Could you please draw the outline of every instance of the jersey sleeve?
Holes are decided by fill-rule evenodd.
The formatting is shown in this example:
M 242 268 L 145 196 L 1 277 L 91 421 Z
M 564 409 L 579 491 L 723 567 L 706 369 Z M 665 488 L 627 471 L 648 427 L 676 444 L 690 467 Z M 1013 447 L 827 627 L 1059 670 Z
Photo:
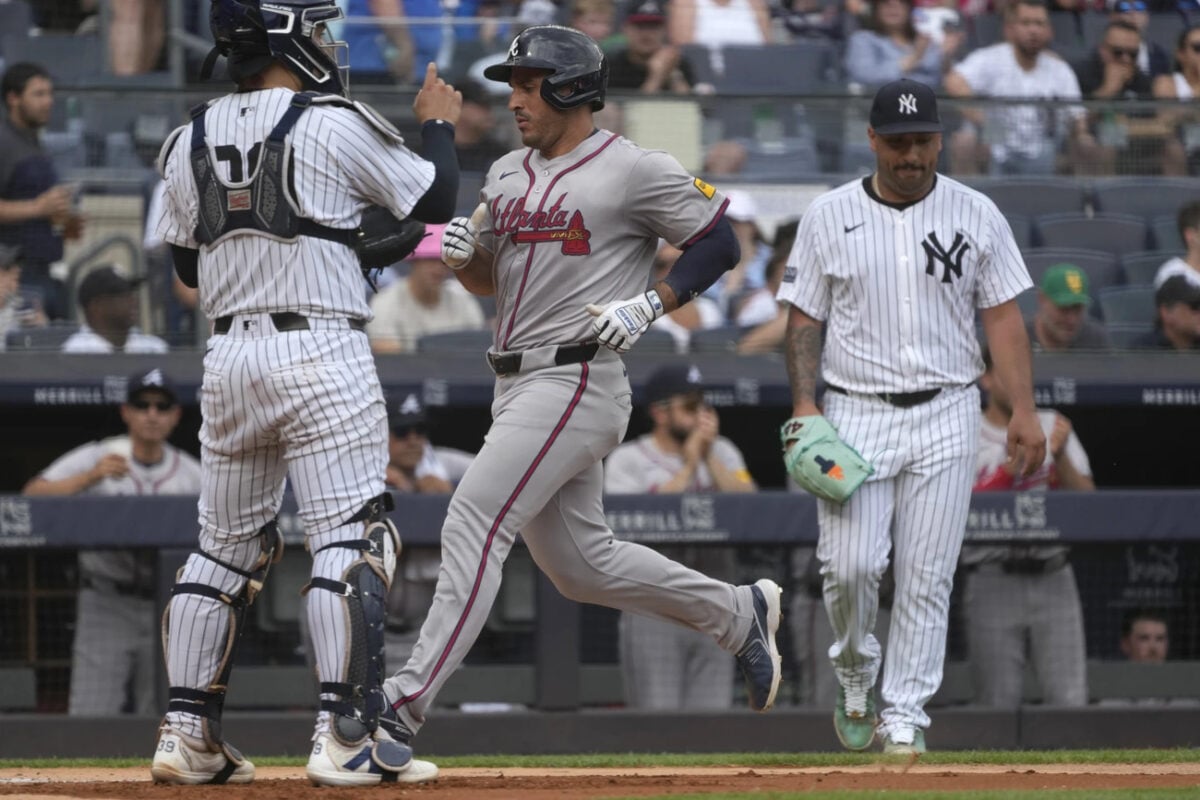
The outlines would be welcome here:
M 425 477 L 434 477 L 450 483 L 449 474 L 439 458 L 431 444 L 426 443 L 422 456 L 414 471 L 415 477 L 419 479 Z
M 1033 286 L 1026 266 L 1008 223 L 995 206 L 989 203 L 985 208 L 985 241 L 989 243 L 984 249 L 979 282 L 976 288 L 976 307 L 981 308 L 991 308 L 1013 299 Z
M 647 151 L 637 160 L 625 182 L 625 207 L 629 219 L 649 233 L 659 236 L 675 247 L 684 247 L 703 235 L 716 224 L 728 203 L 726 197 L 712 186 L 686 172 L 675 158 L 662 151 Z
M 167 139 L 159 158 L 160 170 L 165 183 L 165 189 L 156 218 L 147 218 L 148 229 L 153 226 L 154 235 L 159 241 L 191 249 L 199 249 L 199 243 L 193 238 L 198 221 L 198 191 L 195 186 L 188 155 L 188 137 L 190 129 L 189 123 L 179 129 Z
M 738 478 L 748 483 L 753 480 L 746 465 L 743 455 L 733 442 L 722 436 L 717 439 L 714 444 L 714 453 L 725 467 L 736 474 Z
M 977 94 L 986 91 L 986 77 L 989 70 L 987 54 L 984 50 L 978 50 L 968 55 L 962 62 L 955 65 L 953 69 L 966 81 L 972 92 Z
M 366 201 L 385 206 L 398 218 L 406 217 L 432 184 L 435 177 L 435 167 L 398 142 L 386 139 L 356 112 L 346 109 L 329 109 L 330 123 L 338 126 L 337 136 L 322 137 L 328 142 L 336 143 L 338 163 L 356 194 Z
M 811 210 L 801 218 L 796 238 L 786 264 L 783 278 L 776 295 L 778 300 L 793 305 L 814 319 L 824 321 L 828 316 L 831 300 L 830 286 L 824 273 L 823 262 L 820 246 L 819 223 L 820 210 Z
M 39 478 L 50 481 L 58 481 L 78 475 L 91 469 L 100 459 L 102 454 L 98 443 L 93 442 L 76 448 L 64 454 L 54 461 L 44 470 L 40 473 Z
M 1089 459 L 1076 433 L 1072 430 L 1068 438 L 1065 448 L 1066 455 L 1068 459 L 1077 471 L 1084 476 L 1091 477 L 1092 473 Z
M 604 471 L 604 492 L 612 494 L 634 494 L 646 492 L 644 477 L 642 471 L 639 467 L 636 449 L 633 442 L 616 447 L 605 462 Z

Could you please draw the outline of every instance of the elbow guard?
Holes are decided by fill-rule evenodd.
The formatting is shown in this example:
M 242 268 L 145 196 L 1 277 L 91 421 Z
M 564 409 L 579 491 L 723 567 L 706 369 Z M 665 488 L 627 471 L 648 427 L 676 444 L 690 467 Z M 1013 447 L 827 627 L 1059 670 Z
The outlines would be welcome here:
M 187 248 L 172 244 L 170 248 L 175 271 L 182 283 L 189 288 L 198 288 L 198 262 L 199 250 Z
M 720 278 L 722 274 L 736 266 L 741 257 L 740 247 L 730 223 L 723 216 L 710 231 L 686 248 L 663 281 L 674 291 L 680 305 L 684 304 L 705 291 Z

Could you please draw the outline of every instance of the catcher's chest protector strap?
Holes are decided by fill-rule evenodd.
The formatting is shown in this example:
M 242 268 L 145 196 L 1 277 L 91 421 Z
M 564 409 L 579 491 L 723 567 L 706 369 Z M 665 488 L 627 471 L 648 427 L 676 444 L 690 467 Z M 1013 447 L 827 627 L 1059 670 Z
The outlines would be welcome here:
M 198 223 L 194 235 L 200 244 L 211 245 L 228 235 L 239 232 L 255 232 L 288 241 L 304 236 L 319 237 L 351 247 L 356 238 L 355 230 L 332 228 L 298 216 L 291 188 L 291 148 L 287 136 L 300 117 L 313 103 L 312 93 L 296 93 L 284 114 L 265 141 L 255 146 L 248 155 L 250 177 L 243 181 L 235 171 L 233 185 L 227 186 L 219 179 L 205 140 L 207 103 L 192 108 L 192 126 L 190 160 L 199 195 Z M 242 155 L 237 152 L 235 164 L 241 164 Z

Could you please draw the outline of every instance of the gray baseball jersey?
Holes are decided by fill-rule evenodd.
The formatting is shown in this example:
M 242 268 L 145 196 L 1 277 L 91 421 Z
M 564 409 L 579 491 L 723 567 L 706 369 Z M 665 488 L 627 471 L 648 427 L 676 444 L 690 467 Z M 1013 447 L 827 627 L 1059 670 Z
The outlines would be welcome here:
M 564 155 L 549 161 L 533 150 L 518 150 L 499 159 L 490 171 L 481 195 L 489 211 L 478 244 L 493 254 L 497 307 L 496 351 L 523 351 L 520 371 L 497 379 L 491 426 L 483 446 L 455 490 L 442 531 L 442 567 L 431 609 L 408 664 L 385 684 L 385 691 L 404 724 L 417 731 L 436 693 L 461 662 L 481 630 L 499 588 L 502 565 L 519 531 L 535 561 L 566 597 L 658 617 L 704 632 L 729 651 L 740 647 L 750 629 L 753 599 L 750 586 L 735 587 L 674 563 L 649 548 L 613 539 L 602 510 L 603 458 L 622 440 L 631 412 L 631 391 L 623 364 L 614 352 L 602 348 L 591 361 L 555 365 L 555 346 L 589 340 L 591 320 L 584 306 L 626 299 L 646 289 L 658 238 L 682 246 L 716 225 L 726 205 L 725 197 L 684 171 L 670 155 L 642 149 L 615 134 L 600 129 Z
M 130 550 L 81 550 L 78 558 L 81 582 L 73 646 L 69 706 L 69 714 L 107 716 L 121 713 L 125 694 L 123 689 L 132 679 L 134 713 L 153 714 L 155 663 L 157 656 L 158 623 L 151 599 L 143 593 L 154 586 L 154 563 L 152 558 L 141 558 Z M 88 471 L 107 454 L 124 455 L 130 469 L 125 476 L 105 478 L 79 494 L 97 496 L 198 495 L 200 488 L 200 464 L 195 458 L 165 443 L 163 457 L 157 464 L 145 465 L 132 458 L 129 436 L 121 435 L 79 446 L 54 461 L 38 477 L 55 482 Z
M 845 184 L 817 198 L 805 213 L 777 296 L 827 326 L 821 366 L 825 381 L 847 393 L 826 392 L 823 412 L 842 438 L 872 463 L 876 471 L 846 504 L 818 501 L 820 533 L 817 555 L 823 566 L 825 604 L 836 638 L 828 653 L 843 688 L 859 697 L 874 688 L 883 652 L 873 632 L 878 605 L 877 588 L 892 548 L 897 583 L 882 694 L 885 705 L 879 733 L 904 743 L 931 722 L 923 707 L 941 683 L 951 584 L 965 528 L 979 437 L 979 394 L 973 384 L 983 369 L 974 324 L 976 309 L 1004 304 L 1032 285 L 1007 222 L 988 197 L 939 174 L 929 194 L 915 203 L 899 205 L 881 201 L 870 188 L 870 177 Z M 906 393 L 940 389 L 938 396 L 908 408 L 880 399 L 875 393 Z
M 261 548 L 255 534 L 278 513 L 286 480 L 290 479 L 313 557 L 313 576 L 339 581 L 358 551 L 326 545 L 362 538 L 363 524 L 344 522 L 383 491 L 388 448 L 385 407 L 372 353 L 360 323 L 370 318 L 358 257 L 348 245 L 308 235 L 289 241 L 255 231 L 233 230 L 198 248 L 198 189 L 189 160 L 192 121 L 169 138 L 159 159 L 167 188 L 157 235 L 166 242 L 199 250 L 200 303 L 209 319 L 229 317 L 207 342 L 201 398 L 204 474 L 199 506 L 201 550 L 213 559 L 192 555 L 180 576 L 182 582 L 206 584 L 236 596 Z M 296 215 L 324 226 L 352 230 L 368 205 L 384 205 L 400 218 L 407 215 L 432 183 L 435 168 L 405 148 L 400 135 L 351 108 L 315 103 L 302 113 L 287 136 Z M 282 118 L 295 93 L 277 88 L 231 94 L 212 101 L 205 113 L 205 145 L 220 181 L 229 188 L 250 186 L 263 141 Z M 169 607 L 168 671 L 171 687 L 206 689 L 216 677 L 228 619 L 216 599 L 188 593 L 177 595 Z M 342 680 L 351 637 L 342 598 L 326 590 L 309 594 L 307 612 L 321 680 Z M 199 717 L 172 711 L 167 718 L 169 727 L 199 737 Z M 304 316 L 303 329 L 277 330 L 272 311 Z

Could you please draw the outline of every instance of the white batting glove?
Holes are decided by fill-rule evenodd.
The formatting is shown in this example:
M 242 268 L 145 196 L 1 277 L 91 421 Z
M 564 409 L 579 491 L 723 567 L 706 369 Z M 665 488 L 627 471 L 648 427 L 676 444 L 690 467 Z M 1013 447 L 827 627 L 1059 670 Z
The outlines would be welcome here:
M 474 253 L 479 229 L 466 217 L 456 217 L 449 222 L 443 232 L 441 242 L 441 259 L 445 265 L 454 270 L 462 269 L 470 260 Z
M 612 302 L 604 306 L 589 304 L 585 308 L 593 317 L 592 330 L 600 344 L 618 353 L 627 353 L 648 327 L 664 313 L 663 303 L 656 290 L 649 290 L 640 296 L 626 300 Z

